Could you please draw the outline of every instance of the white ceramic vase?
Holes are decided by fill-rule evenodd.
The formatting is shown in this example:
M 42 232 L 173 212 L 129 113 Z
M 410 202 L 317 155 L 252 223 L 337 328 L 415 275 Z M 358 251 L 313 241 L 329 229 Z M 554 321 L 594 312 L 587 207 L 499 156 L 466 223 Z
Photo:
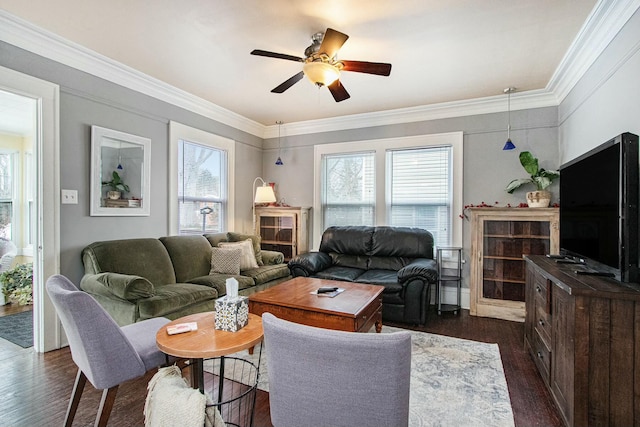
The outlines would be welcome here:
M 544 190 L 540 191 L 532 191 L 527 193 L 526 196 L 528 206 L 534 208 L 545 208 L 549 206 L 551 199 L 551 192 Z

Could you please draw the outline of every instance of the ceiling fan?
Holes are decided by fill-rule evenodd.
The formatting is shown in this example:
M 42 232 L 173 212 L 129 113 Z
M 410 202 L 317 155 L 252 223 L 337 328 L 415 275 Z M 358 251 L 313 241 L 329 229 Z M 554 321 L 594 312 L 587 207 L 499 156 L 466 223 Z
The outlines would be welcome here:
M 308 79 L 319 87 L 326 86 L 337 103 L 351 97 L 339 80 L 341 70 L 386 76 L 390 76 L 391 64 L 348 60 L 338 60 L 336 54 L 350 36 L 327 27 L 325 32 L 318 32 L 312 36 L 312 44 L 305 49 L 305 58 L 256 49 L 251 52 L 252 55 L 270 57 L 304 63 L 302 70 L 272 90 L 273 93 L 283 93 L 306 75 Z

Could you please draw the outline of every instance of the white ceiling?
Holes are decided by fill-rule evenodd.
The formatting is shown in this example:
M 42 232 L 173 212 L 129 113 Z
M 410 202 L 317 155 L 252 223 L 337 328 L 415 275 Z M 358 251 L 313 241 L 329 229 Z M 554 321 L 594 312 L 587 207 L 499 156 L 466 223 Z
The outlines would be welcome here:
M 505 87 L 516 87 L 518 92 L 544 89 L 595 5 L 597 0 L 317 0 L 188 0 L 0 0 L 0 8 L 41 28 L 189 93 L 266 126 L 282 121 L 288 123 L 480 98 L 502 94 Z M 391 63 L 393 67 L 389 78 L 345 71 L 340 78 L 352 98 L 337 104 L 326 88 L 318 89 L 305 79 L 282 94 L 272 94 L 270 90 L 301 70 L 301 63 L 249 55 L 252 49 L 261 49 L 302 57 L 312 34 L 329 27 L 350 35 L 338 58 Z

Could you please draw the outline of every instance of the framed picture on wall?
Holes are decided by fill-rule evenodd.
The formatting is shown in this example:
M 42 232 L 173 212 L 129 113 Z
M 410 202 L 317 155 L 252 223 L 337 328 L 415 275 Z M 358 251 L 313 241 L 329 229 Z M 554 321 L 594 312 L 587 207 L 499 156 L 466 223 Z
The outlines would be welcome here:
M 150 216 L 150 149 L 151 139 L 97 126 L 91 126 L 91 163 L 90 216 Z

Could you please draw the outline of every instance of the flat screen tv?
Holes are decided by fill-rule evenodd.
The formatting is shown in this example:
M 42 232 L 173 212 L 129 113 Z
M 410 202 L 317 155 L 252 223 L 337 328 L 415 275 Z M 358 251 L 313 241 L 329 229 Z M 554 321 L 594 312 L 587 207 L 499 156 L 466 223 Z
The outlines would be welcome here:
M 561 166 L 560 171 L 560 242 L 561 254 L 569 256 L 584 263 L 584 271 L 596 274 L 613 274 L 616 279 L 625 282 L 637 282 L 639 278 L 639 217 L 638 212 L 639 190 L 639 159 L 638 136 L 630 133 L 624 133 L 608 141 L 579 157 Z

